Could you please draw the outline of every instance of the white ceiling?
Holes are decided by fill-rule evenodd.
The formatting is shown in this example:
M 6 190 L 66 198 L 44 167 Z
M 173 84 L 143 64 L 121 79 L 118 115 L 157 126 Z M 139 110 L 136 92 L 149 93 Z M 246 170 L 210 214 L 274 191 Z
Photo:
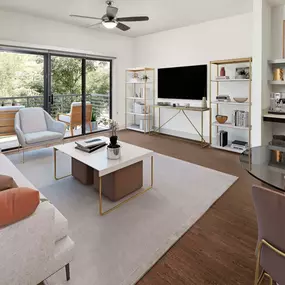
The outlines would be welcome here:
M 115 32 L 121 34 L 128 36 L 135 37 L 157 32 L 176 28 L 236 15 L 252 11 L 252 0 L 116 0 L 115 4 L 119 9 L 118 16 L 137 16 L 144 15 L 149 16 L 150 20 L 148 22 L 128 23 L 132 29 L 126 32 L 121 32 L 117 28 Z M 96 20 L 84 20 L 71 18 L 68 14 L 79 14 L 91 16 L 100 17 L 105 13 L 106 7 L 105 0 L 8 0 L 0 0 L 0 10 L 13 11 L 27 14 L 81 26 L 86 26 L 96 23 Z M 96 27 L 102 31 L 107 30 L 102 27 Z

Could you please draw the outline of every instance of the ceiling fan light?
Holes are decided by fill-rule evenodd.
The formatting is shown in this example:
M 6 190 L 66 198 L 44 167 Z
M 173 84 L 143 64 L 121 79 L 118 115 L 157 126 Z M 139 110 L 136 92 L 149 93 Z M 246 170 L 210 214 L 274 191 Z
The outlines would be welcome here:
M 117 26 L 117 22 L 115 21 L 103 21 L 102 23 L 104 27 L 108 29 L 112 29 L 116 27 Z

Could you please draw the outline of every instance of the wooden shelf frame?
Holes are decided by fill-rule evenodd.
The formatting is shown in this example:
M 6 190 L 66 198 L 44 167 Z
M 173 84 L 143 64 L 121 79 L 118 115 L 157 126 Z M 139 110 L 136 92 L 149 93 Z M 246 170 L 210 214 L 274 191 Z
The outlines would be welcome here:
M 219 60 L 211 61 L 210 64 L 219 65 L 233 64 L 244 63 L 252 62 L 252 57 L 247 57 L 249 58 L 241 58 L 231 59 Z

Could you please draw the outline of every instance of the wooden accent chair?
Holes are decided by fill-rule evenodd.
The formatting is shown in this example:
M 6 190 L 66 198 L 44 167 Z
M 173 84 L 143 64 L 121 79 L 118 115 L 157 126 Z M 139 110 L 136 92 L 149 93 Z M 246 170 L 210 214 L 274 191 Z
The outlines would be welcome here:
M 285 264 L 285 226 L 284 222 L 285 210 L 285 195 L 278 192 L 258 186 L 253 186 L 252 193 L 257 218 L 258 226 L 257 260 L 256 265 L 255 280 L 254 285 L 261 284 L 265 275 L 270 279 L 270 285 L 272 285 L 273 281 L 280 285 L 285 284 L 285 276 L 284 272 Z M 261 266 L 263 270 L 259 270 Z
M 74 127 L 81 126 L 82 124 L 82 106 L 81 102 L 74 102 L 71 104 L 71 108 L 70 113 L 66 114 L 58 114 L 57 116 L 57 120 L 61 122 L 63 122 L 70 127 L 71 135 L 72 136 L 74 135 L 73 130 Z M 90 129 L 90 133 L 92 130 L 91 118 L 92 116 L 92 105 L 90 102 L 86 102 L 86 125 L 87 123 Z

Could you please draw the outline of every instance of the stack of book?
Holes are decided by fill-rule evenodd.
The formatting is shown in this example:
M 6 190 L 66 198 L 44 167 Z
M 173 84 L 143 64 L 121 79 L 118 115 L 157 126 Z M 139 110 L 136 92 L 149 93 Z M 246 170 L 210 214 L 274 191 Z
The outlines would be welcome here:
M 89 153 L 90 153 L 107 145 L 107 143 L 103 140 L 98 138 L 94 138 L 85 141 L 75 142 L 76 146 L 75 148 L 82 151 Z
M 247 149 L 248 145 L 248 143 L 244 141 L 234 140 L 231 145 L 231 148 L 236 149 L 241 151 L 245 151 Z
M 228 76 L 216 76 L 216 80 L 228 80 L 231 78 Z
M 217 143 L 219 147 L 220 146 L 224 147 L 228 145 L 228 132 L 226 131 L 222 131 L 224 130 L 218 132 L 218 139 Z
M 249 113 L 248 111 L 234 110 L 232 114 L 232 123 L 234 126 L 243 127 L 247 127 L 249 126 L 248 121 L 249 123 Z

